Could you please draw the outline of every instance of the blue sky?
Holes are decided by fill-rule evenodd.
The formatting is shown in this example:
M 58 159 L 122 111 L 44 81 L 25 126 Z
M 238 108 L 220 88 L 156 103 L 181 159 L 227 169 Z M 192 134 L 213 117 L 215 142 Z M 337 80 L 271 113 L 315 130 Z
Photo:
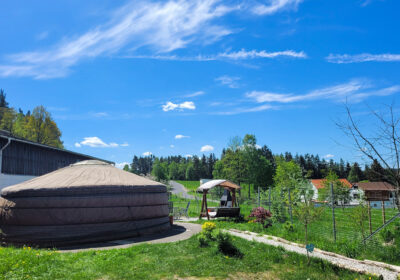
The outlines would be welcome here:
M 362 122 L 369 122 L 369 109 L 384 111 L 384 104 L 395 102 L 400 92 L 400 52 L 399 19 L 400 1 L 391 0 L 356 0 L 318 1 L 314 0 L 184 1 L 117 1 L 113 0 L 79 1 L 7 1 L 2 4 L 3 11 L 0 23 L 0 87 L 5 89 L 8 100 L 12 106 L 26 110 L 43 104 L 52 114 L 63 132 L 62 139 L 66 148 L 121 163 L 130 162 L 133 156 L 151 153 L 160 156 L 173 154 L 190 155 L 214 152 L 218 156 L 230 137 L 252 133 L 256 135 L 260 145 L 266 144 L 276 153 L 286 152 L 318 154 L 322 157 L 353 161 L 360 160 L 356 152 L 352 151 L 350 142 L 335 125 L 335 121 L 344 118 L 343 103 L 347 101 Z

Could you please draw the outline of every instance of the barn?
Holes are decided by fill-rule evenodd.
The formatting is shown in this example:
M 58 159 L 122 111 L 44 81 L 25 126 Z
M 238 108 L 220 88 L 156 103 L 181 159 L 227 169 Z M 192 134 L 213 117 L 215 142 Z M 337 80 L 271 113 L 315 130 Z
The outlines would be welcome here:
M 98 159 L 94 157 L 78 153 L 41 144 L 12 136 L 9 132 L 0 130 L 0 190 L 5 187 L 16 184 L 53 171 L 58 169 L 83 160 Z M 105 162 L 112 163 L 107 161 Z

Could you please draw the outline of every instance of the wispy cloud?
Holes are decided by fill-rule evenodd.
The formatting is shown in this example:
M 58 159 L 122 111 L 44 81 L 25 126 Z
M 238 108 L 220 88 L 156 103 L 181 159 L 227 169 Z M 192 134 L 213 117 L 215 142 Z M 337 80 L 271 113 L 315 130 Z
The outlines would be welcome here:
M 209 152 L 214 150 L 214 147 L 210 145 L 205 145 L 201 147 L 200 151 L 203 152 Z
M 303 51 L 286 50 L 282 51 L 269 52 L 265 50 L 249 50 L 241 49 L 240 51 L 236 51 L 222 52 L 217 54 L 207 55 L 188 56 L 166 55 L 130 55 L 124 56 L 125 58 L 144 59 L 164 60 L 177 61 L 196 61 L 200 62 L 205 61 L 218 61 L 216 60 L 225 61 L 233 60 L 236 61 L 240 60 L 259 59 L 275 59 L 281 57 L 287 57 L 301 59 L 307 58 L 307 54 Z
M 238 82 L 240 79 L 240 77 L 233 77 L 225 75 L 220 77 L 219 77 L 214 80 L 216 81 L 223 85 L 226 85 L 231 88 L 238 88 L 239 86 Z
M 192 97 L 196 97 L 202 95 L 206 94 L 205 93 L 204 91 L 199 91 L 189 94 L 188 94 L 184 96 L 190 98 Z
M 186 101 L 181 103 L 174 103 L 169 101 L 164 105 L 162 105 L 162 110 L 166 112 L 169 111 L 179 110 L 183 111 L 184 109 L 193 110 L 196 108 L 194 102 L 190 101 Z
M 270 15 L 278 12 L 283 10 L 287 10 L 291 9 L 296 10 L 298 6 L 302 1 L 303 0 L 270 0 L 268 4 L 258 4 L 254 6 L 251 10 L 254 14 L 261 15 Z
M 269 110 L 275 109 L 279 108 L 277 106 L 273 106 L 268 104 L 266 104 L 262 105 L 249 107 L 240 107 L 232 109 L 227 111 L 214 112 L 211 114 L 218 115 L 235 115 L 245 113 L 259 112 Z
M 396 62 L 400 61 L 400 54 L 392 54 L 388 53 L 384 54 L 374 54 L 365 53 L 361 54 L 352 55 L 346 54 L 330 54 L 326 58 L 327 61 L 331 63 L 335 63 L 342 64 L 350 63 L 371 62 Z
M 190 138 L 190 136 L 187 136 L 179 134 L 175 136 L 175 139 L 179 139 Z
M 94 136 L 95 137 L 84 137 L 84 140 L 80 142 L 76 142 L 74 145 L 79 148 L 83 146 L 86 146 L 94 148 L 115 148 L 121 146 L 125 147 L 129 145 L 129 144 L 126 143 L 122 144 L 118 144 L 114 142 L 107 143 L 102 140 L 98 137 Z
M 339 101 L 359 102 L 371 96 L 384 96 L 391 95 L 397 92 L 400 92 L 400 86 L 398 85 L 382 88 L 377 88 L 368 80 L 356 79 L 345 83 L 332 86 L 311 91 L 309 93 L 297 95 L 295 94 L 284 94 L 261 91 L 254 91 L 246 93 L 246 97 L 254 100 L 258 103 L 290 103 L 304 101 L 327 99 L 331 99 L 335 101 Z
M 152 153 L 148 151 L 141 154 L 144 156 L 151 156 L 152 154 Z
M 215 23 L 216 19 L 220 18 L 238 7 L 228 7 L 215 0 L 195 1 L 170 0 L 165 2 L 132 1 L 128 4 L 113 12 L 111 18 L 107 23 L 95 27 L 83 34 L 72 38 L 66 38 L 54 46 L 46 50 L 12 54 L 7 57 L 7 61 L 0 66 L 0 76 L 30 76 L 38 79 L 60 77 L 65 76 L 75 64 L 83 60 L 103 55 L 111 55 L 127 49 L 134 51 L 140 48 L 152 51 L 156 53 L 165 53 L 186 47 L 190 44 L 201 44 L 214 42 L 233 32 L 231 30 Z
M 291 50 L 280 51 L 272 52 L 268 52 L 264 50 L 259 51 L 255 50 L 245 51 L 247 50 L 243 49 L 242 50 L 235 52 L 226 52 L 218 54 L 218 57 L 222 58 L 226 58 L 236 60 L 248 59 L 261 58 L 276 58 L 281 56 L 285 57 L 302 58 L 307 58 L 307 57 L 306 53 L 302 51 L 298 52 Z

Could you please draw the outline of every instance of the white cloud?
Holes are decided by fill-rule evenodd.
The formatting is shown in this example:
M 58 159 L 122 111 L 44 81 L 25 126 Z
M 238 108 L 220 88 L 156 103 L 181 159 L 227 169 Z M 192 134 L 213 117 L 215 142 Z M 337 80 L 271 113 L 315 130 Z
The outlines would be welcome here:
M 179 134 L 175 136 L 175 139 L 181 139 L 186 138 L 190 138 L 190 136 L 187 136 Z
M 249 51 L 242 49 L 242 50 L 235 52 L 227 52 L 221 53 L 217 56 L 221 58 L 226 58 L 234 60 L 250 59 L 259 58 L 276 58 L 280 56 L 284 56 L 298 58 L 307 58 L 307 55 L 302 51 L 298 52 L 291 50 L 280 51 L 274 52 L 268 52 L 264 50 L 260 51 L 253 50 Z
M 259 103 L 290 103 L 303 101 L 327 99 L 331 99 L 335 101 L 340 101 L 359 102 L 371 96 L 385 96 L 393 94 L 400 91 L 400 86 L 397 85 L 389 87 L 377 89 L 373 87 L 372 83 L 367 80 L 356 79 L 349 82 L 328 87 L 314 90 L 302 95 L 273 93 L 274 92 L 256 91 L 248 92 L 245 96 L 252 99 Z
M 109 114 L 105 112 L 97 112 L 92 114 L 93 116 L 98 118 L 107 117 L 109 116 Z
M 170 148 L 174 148 L 175 146 L 171 144 L 170 147 Z
M 185 48 L 190 44 L 207 44 L 218 40 L 223 37 L 232 33 L 229 29 L 214 22 L 237 8 L 238 7 L 228 7 L 215 0 L 195 0 L 189 1 L 172 0 L 160 2 L 133 1 L 113 12 L 109 21 L 104 24 L 95 27 L 83 34 L 74 37 L 66 38 L 47 50 L 26 52 L 9 55 L 7 61 L 0 66 L 0 76 L 30 76 L 38 79 L 60 77 L 67 75 L 71 67 L 83 60 L 100 56 L 115 54 L 128 49 L 131 53 L 139 48 L 157 53 L 167 53 L 178 49 Z
M 226 85 L 231 88 L 238 88 L 239 86 L 237 82 L 238 81 L 241 79 L 238 77 L 233 77 L 225 75 L 220 77 L 219 77 L 214 80 L 217 81 L 221 83 L 222 85 Z
M 214 113 L 212 114 L 219 115 L 234 115 L 244 113 L 259 112 L 274 109 L 278 109 L 276 108 L 278 107 L 267 104 L 263 104 L 263 105 L 252 107 L 242 108 L 238 108 L 227 111 L 223 111 Z
M 195 93 L 185 95 L 185 97 L 190 97 L 188 98 L 192 97 L 196 97 L 202 95 L 206 94 L 205 93 L 204 91 L 196 91 L 198 92 L 193 92 Z
M 84 140 L 78 143 L 78 142 L 74 144 L 76 146 L 74 147 L 79 147 L 86 146 L 96 148 L 115 148 L 119 146 L 120 145 L 114 142 L 106 143 L 98 137 L 84 137 Z M 125 143 L 121 145 L 122 146 L 123 145 L 125 146 L 129 144 Z
M 124 143 L 119 145 L 122 147 L 128 147 L 130 145 L 128 143 Z
M 152 154 L 152 153 L 148 151 L 149 152 L 145 152 L 141 155 L 146 156 L 151 156 Z
M 328 159 L 336 157 L 332 154 L 327 154 L 323 157 L 327 159 Z
M 274 59 L 280 57 L 303 58 L 307 58 L 307 54 L 303 51 L 298 52 L 291 50 L 269 52 L 265 50 L 258 51 L 256 50 L 247 50 L 243 49 L 239 51 L 224 52 L 212 55 L 183 56 L 169 55 L 134 55 L 124 56 L 125 58 L 144 59 L 164 60 L 177 61 L 199 61 L 197 62 L 206 61 L 214 61 L 237 60 L 262 59 Z
M 383 54 L 374 54 L 365 53 L 361 54 L 354 55 L 342 54 L 331 54 L 327 57 L 326 58 L 327 61 L 331 63 L 344 64 L 350 63 L 371 62 L 399 62 L 400 60 L 400 54 L 389 54 L 391 53 Z
M 191 157 L 193 156 L 190 154 L 186 154 L 185 157 L 188 157 L 186 158 Z
M 162 107 L 163 111 L 167 112 L 168 111 L 179 110 L 183 111 L 182 110 L 186 109 L 193 110 L 196 108 L 194 102 L 190 101 L 186 101 L 182 103 L 176 104 L 169 101 L 164 105 L 162 105 Z
M 302 1 L 303 0 L 269 0 L 267 5 L 265 4 L 258 4 L 254 6 L 251 10 L 254 14 L 259 15 L 270 15 L 278 12 L 282 10 L 285 10 L 292 9 L 296 10 L 298 6 Z
M 130 163 L 126 162 L 122 162 L 120 163 L 116 163 L 115 166 L 116 167 L 120 169 L 123 169 L 125 165 L 128 165 L 129 167 Z
M 214 147 L 210 145 L 206 145 L 202 146 L 200 151 L 203 152 L 209 152 L 214 150 Z

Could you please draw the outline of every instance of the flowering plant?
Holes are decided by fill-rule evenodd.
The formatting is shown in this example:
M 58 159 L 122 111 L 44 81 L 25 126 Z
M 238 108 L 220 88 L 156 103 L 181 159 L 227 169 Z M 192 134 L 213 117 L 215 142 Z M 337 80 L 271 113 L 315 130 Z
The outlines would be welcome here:
M 258 208 L 253 208 L 249 217 L 253 217 L 255 218 L 255 222 L 262 224 L 264 227 L 268 227 L 270 224 L 270 222 L 266 223 L 272 216 L 271 212 L 267 210 L 262 207 L 256 207 Z

